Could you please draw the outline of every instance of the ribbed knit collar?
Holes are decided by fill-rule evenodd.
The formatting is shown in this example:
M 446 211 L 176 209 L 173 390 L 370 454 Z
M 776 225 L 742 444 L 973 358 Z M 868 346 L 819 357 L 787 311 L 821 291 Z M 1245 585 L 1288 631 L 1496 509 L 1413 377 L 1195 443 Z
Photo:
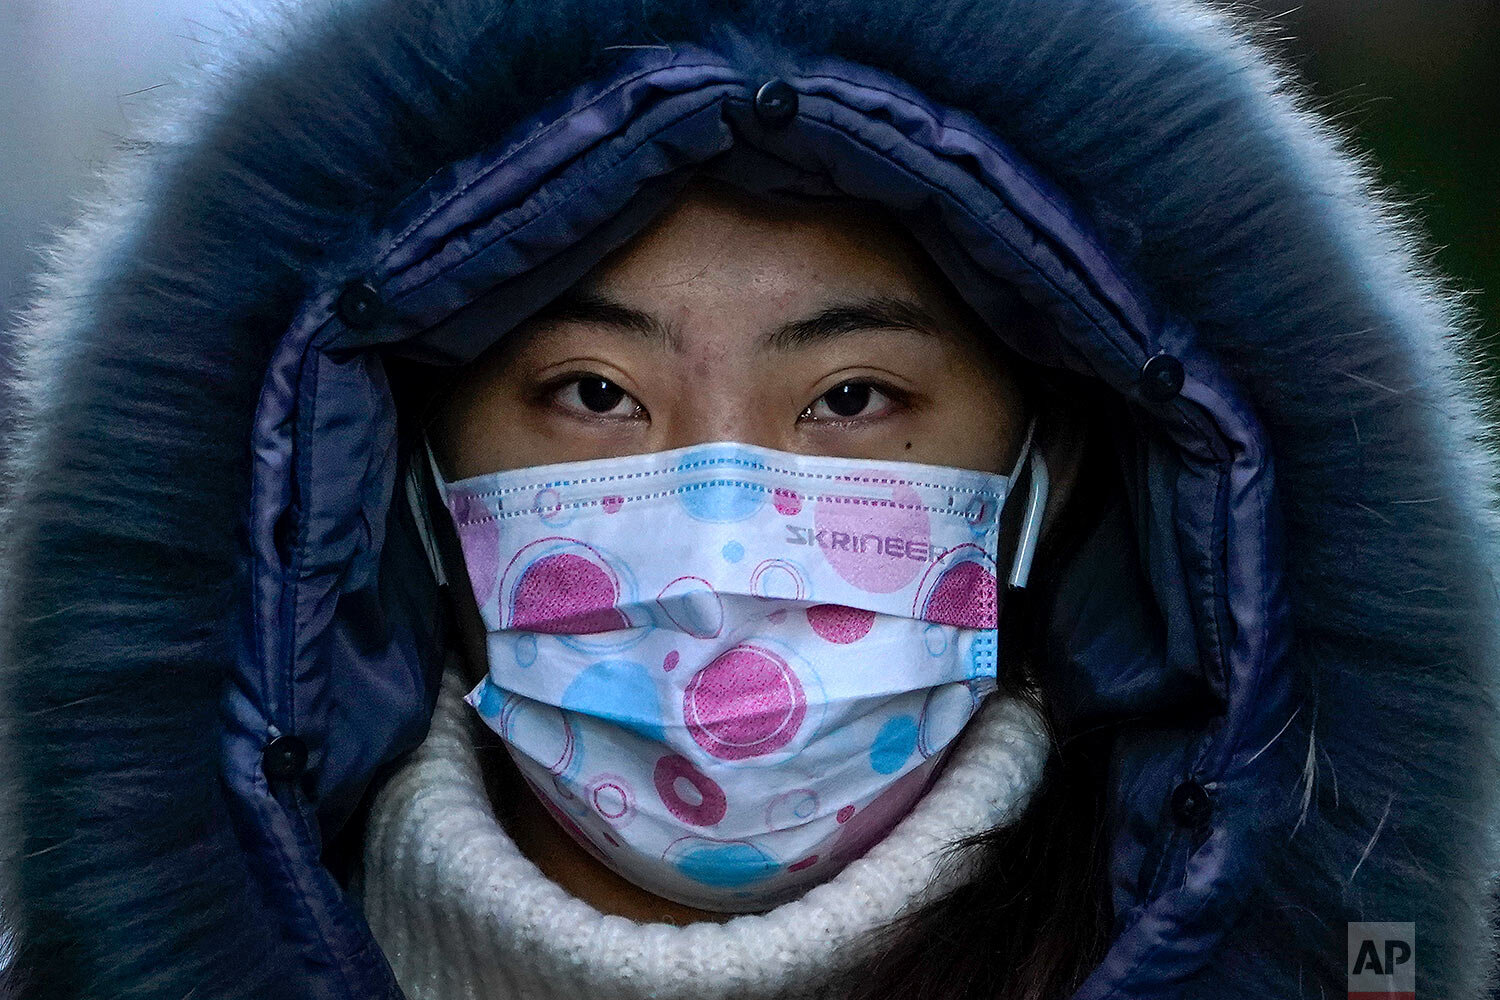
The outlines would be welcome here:
M 850 952 L 849 945 L 906 909 L 953 887 L 969 875 L 967 865 L 940 866 L 944 847 L 964 836 L 1017 819 L 1041 777 L 1048 746 L 1033 709 L 997 694 L 975 716 L 934 785 L 887 837 L 829 881 L 764 914 L 739 916 L 725 923 L 645 924 L 596 911 L 542 874 L 519 850 L 494 816 L 475 750 L 479 719 L 462 700 L 463 683 L 452 665 L 445 674 L 429 737 L 375 797 L 358 885 L 367 919 L 409 1000 L 689 1000 L 785 998 L 807 995 Z

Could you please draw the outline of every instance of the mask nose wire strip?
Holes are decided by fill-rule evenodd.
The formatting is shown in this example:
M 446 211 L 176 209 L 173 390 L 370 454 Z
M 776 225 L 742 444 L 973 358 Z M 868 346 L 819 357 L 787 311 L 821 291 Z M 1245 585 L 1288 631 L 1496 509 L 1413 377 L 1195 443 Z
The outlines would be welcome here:
M 1021 452 L 1009 478 L 1013 483 L 1029 456 L 1032 464 L 1032 471 L 1028 501 L 1020 533 L 1016 555 L 1008 584 L 1011 589 L 1025 588 L 1034 555 L 1049 488 L 1049 480 L 1045 459 L 1032 446 L 1035 423 L 1034 416 L 1029 424 Z M 405 485 L 407 500 L 412 510 L 422 544 L 438 585 L 445 586 L 447 581 L 437 550 L 430 515 L 418 483 L 415 463 L 409 466 Z M 446 485 L 439 470 L 428 439 L 424 433 L 422 437 L 423 448 L 437 490 L 445 505 L 448 501 Z
M 1035 551 L 1048 496 L 1050 483 L 1046 463 L 1040 451 L 1032 447 L 1032 438 L 1035 422 L 1034 416 L 1028 430 L 1022 451 L 1011 477 L 1013 483 L 1023 463 L 1029 457 L 1031 461 L 1030 489 L 1014 562 L 1008 584 L 1009 589 L 1023 589 L 1026 585 Z

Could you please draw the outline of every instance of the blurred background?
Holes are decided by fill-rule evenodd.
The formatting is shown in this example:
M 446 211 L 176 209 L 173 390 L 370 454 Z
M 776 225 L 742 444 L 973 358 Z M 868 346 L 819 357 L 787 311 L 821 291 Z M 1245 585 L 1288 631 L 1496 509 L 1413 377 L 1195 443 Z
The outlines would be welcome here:
M 1308 0 L 1294 8 L 1285 0 L 1250 0 L 1243 5 L 1265 22 L 1276 49 L 1309 80 L 1322 105 L 1378 156 L 1384 181 L 1423 215 L 1441 266 L 1473 295 L 1500 368 L 1500 173 L 1500 0 Z M 74 196 L 93 189 L 91 173 L 170 83 L 167 75 L 226 25 L 215 0 L 0 0 L 0 331 L 25 298 L 41 240 L 75 214 Z M 258 0 L 237 0 L 251 8 Z
M 35 245 L 76 213 L 71 198 L 95 190 L 90 177 L 147 109 L 154 88 L 167 89 L 166 78 L 227 23 L 213 0 L 0 0 L 0 330 L 26 295 L 29 278 L 39 263 Z
M 1440 266 L 1475 297 L 1492 359 L 1500 369 L 1500 0 L 1307 0 L 1296 8 L 1287 0 L 1252 0 L 1247 6 L 1272 28 L 1276 48 L 1308 81 L 1325 108 L 1357 135 L 1362 146 L 1376 155 L 1383 180 L 1422 215 Z

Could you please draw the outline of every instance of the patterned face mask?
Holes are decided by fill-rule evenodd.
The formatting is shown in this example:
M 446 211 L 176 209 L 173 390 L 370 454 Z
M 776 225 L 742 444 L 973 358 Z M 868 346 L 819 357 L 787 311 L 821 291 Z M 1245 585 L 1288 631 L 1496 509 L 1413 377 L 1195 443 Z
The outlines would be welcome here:
M 730 912 L 762 911 L 830 878 L 886 834 L 925 791 L 960 732 L 997 685 L 998 518 L 1022 463 L 1031 455 L 1033 483 L 1009 584 L 1024 586 L 1046 497 L 1047 473 L 1029 431 L 1012 476 L 910 463 L 807 456 L 735 443 L 513 470 L 444 483 L 427 446 L 434 476 L 455 526 L 487 639 L 488 675 L 465 699 L 502 739 L 521 773 L 559 823 L 599 860 L 648 892 L 701 909 Z

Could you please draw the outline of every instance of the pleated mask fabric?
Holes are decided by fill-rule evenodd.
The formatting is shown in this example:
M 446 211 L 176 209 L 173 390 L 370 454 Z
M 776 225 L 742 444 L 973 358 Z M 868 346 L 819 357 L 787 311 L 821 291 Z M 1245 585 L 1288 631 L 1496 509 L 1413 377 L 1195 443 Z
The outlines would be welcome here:
M 720 912 L 758 912 L 798 896 L 864 853 L 905 815 L 934 779 L 955 739 L 998 684 L 999 515 L 1029 454 L 1033 460 L 1032 490 L 1010 583 L 1023 584 L 1045 495 L 1045 470 L 1029 431 L 1011 475 L 912 463 L 802 455 L 734 442 L 718 442 L 661 452 L 502 471 L 446 483 L 427 449 L 440 494 L 455 526 L 486 637 L 488 673 L 464 698 L 502 739 L 523 777 L 563 828 L 601 862 L 647 891 L 690 906 Z

